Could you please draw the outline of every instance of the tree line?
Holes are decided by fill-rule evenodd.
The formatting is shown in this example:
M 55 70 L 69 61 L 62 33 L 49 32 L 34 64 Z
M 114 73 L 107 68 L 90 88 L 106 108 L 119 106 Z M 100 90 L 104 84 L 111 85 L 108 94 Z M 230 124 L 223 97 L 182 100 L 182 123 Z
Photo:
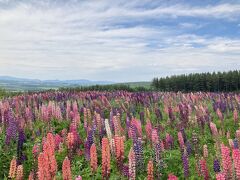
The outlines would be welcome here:
M 235 70 L 233 71 L 224 72 L 202 73 L 193 73 L 186 75 L 186 74 L 170 76 L 158 78 L 157 77 L 152 80 L 152 86 L 155 90 L 164 91 L 176 91 L 174 92 L 181 91 L 185 92 L 194 91 L 200 91 L 221 92 L 226 92 L 239 91 L 240 89 L 240 72 L 239 70 Z
M 142 86 L 136 87 L 132 87 L 128 85 L 124 84 L 112 84 L 108 85 L 94 85 L 88 86 L 72 87 L 67 87 L 59 88 L 60 91 L 76 91 L 74 92 L 83 91 L 127 91 L 131 92 L 144 91 L 148 91 L 149 89 Z

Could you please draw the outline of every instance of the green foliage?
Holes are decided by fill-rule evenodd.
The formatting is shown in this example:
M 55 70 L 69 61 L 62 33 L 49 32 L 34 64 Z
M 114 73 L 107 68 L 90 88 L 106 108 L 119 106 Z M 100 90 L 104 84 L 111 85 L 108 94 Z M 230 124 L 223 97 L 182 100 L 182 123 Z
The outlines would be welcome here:
M 176 75 L 168 77 L 168 76 L 164 78 L 154 78 L 152 81 L 152 86 L 155 90 L 166 91 L 175 91 L 173 92 L 181 91 L 186 92 L 195 91 L 216 92 L 220 92 L 239 91 L 240 87 L 240 71 L 235 70 L 235 71 L 222 72 L 214 73 L 216 72 L 210 73 L 197 73 L 186 75 L 185 74 L 181 75 Z
M 141 86 L 131 87 L 130 85 L 126 84 L 112 84 L 110 85 L 98 85 L 88 86 L 84 86 L 72 88 L 61 88 L 58 90 L 65 91 L 73 92 L 86 91 L 106 91 L 110 92 L 115 91 L 126 91 L 130 92 L 145 91 L 149 91 L 150 89 L 143 86 Z

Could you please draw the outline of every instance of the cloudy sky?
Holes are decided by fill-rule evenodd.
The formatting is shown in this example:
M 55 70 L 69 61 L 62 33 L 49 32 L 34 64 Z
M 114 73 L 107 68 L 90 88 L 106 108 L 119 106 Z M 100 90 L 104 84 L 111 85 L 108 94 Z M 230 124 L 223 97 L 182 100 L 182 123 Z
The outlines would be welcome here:
M 240 69 L 240 0 L 229 0 L 221 1 L 205 0 L 177 1 L 166 0 L 72 0 L 0 0 L 0 75 L 7 75 L 19 77 L 46 79 L 80 79 L 121 81 L 139 81 L 150 80 L 155 77 L 194 72 L 219 71 L 234 69 Z

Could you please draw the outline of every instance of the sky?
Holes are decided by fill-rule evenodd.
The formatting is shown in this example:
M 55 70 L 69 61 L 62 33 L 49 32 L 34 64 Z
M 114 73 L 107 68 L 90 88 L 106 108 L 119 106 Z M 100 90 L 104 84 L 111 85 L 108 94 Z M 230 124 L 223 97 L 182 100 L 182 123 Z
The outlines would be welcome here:
M 0 0 L 0 75 L 39 79 L 58 79 L 62 80 L 73 79 L 105 80 L 118 82 L 145 81 L 151 80 L 155 77 L 163 77 L 176 74 L 185 74 L 197 72 L 204 72 L 223 71 L 240 69 L 240 0 L 184 0 L 162 0 L 67 0 Z

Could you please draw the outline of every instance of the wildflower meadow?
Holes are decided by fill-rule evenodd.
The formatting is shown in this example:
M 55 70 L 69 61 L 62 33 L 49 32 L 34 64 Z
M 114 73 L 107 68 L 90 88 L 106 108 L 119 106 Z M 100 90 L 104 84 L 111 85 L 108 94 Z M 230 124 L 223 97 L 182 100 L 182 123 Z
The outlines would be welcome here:
M 145 179 L 149 180 L 166 179 L 170 180 L 185 179 L 215 179 L 219 180 L 240 179 L 240 130 L 239 126 L 240 94 L 236 93 L 205 93 L 201 92 L 189 93 L 158 92 L 94 91 L 48 91 L 50 92 L 28 93 L 3 98 L 0 102 L 0 179 L 33 180 L 42 180 L 61 179 L 65 180 L 106 179 L 116 180 L 121 179 Z

